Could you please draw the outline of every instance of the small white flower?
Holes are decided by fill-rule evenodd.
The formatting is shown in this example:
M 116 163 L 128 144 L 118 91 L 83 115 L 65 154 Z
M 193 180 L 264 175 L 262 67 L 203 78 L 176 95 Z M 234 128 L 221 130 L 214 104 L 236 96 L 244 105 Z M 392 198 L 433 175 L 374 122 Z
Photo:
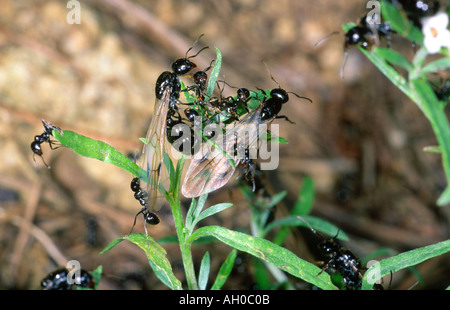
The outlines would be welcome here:
M 442 47 L 447 47 L 450 51 L 450 32 L 447 28 L 449 21 L 449 17 L 445 12 L 440 12 L 435 15 L 431 17 L 425 18 L 422 21 L 422 31 L 424 35 L 424 45 L 427 50 L 430 54 L 434 54 L 438 52 Z

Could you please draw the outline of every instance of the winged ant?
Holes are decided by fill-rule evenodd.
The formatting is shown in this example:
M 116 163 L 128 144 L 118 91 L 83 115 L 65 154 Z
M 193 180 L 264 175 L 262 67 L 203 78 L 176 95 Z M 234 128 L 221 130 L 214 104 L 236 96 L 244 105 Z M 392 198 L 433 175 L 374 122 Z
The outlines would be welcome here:
M 155 103 L 154 115 L 151 121 L 146 137 L 146 143 L 143 148 L 142 153 L 143 162 L 140 165 L 142 169 L 143 173 L 131 181 L 131 186 L 136 198 L 144 208 L 137 215 L 142 213 L 146 221 L 154 225 L 159 223 L 159 219 L 151 210 L 158 211 L 162 203 L 162 197 L 158 197 L 158 187 L 167 179 L 167 172 L 164 168 L 163 158 L 166 151 L 166 140 L 168 140 L 167 129 L 172 129 L 177 123 L 181 123 L 181 117 L 173 119 L 177 115 L 179 116 L 178 108 L 180 92 L 187 90 L 181 90 L 181 85 L 179 77 L 186 74 L 196 67 L 196 64 L 190 60 L 195 57 L 201 52 L 208 47 L 201 48 L 195 55 L 187 56 L 198 41 L 204 35 L 201 35 L 192 46 L 187 51 L 184 58 L 177 59 L 172 64 L 172 71 L 164 71 L 158 78 L 155 87 L 156 100 Z M 146 184 L 145 189 L 140 186 L 143 179 Z

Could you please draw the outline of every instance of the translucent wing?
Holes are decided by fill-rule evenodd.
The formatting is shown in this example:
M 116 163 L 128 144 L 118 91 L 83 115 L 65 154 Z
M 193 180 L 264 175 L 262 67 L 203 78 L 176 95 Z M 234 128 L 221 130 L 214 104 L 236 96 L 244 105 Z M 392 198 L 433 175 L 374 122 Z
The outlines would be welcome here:
M 162 95 L 160 100 L 156 100 L 155 105 L 155 113 L 152 119 L 147 133 L 146 140 L 147 144 L 144 145 L 141 157 L 143 161 L 140 166 L 143 174 L 139 176 L 142 184 L 143 180 L 146 184 L 146 191 L 148 194 L 147 200 L 148 204 L 148 209 L 157 211 L 161 208 L 164 198 L 158 190 L 161 185 L 167 189 L 167 184 L 163 184 L 168 181 L 168 173 L 163 163 L 166 139 L 165 134 L 167 114 L 169 109 L 169 105 L 171 94 L 170 87 L 166 87 L 166 88 Z
M 185 197 L 190 198 L 196 197 L 216 190 L 227 184 L 234 173 L 236 165 L 237 167 L 244 156 L 245 148 L 254 148 L 260 136 L 257 129 L 257 125 L 261 124 L 260 117 L 263 105 L 259 105 L 258 108 L 247 114 L 237 122 L 229 125 L 225 128 L 225 134 L 220 138 L 215 141 L 215 145 L 209 142 L 203 142 L 200 151 L 192 158 L 182 186 L 182 192 Z M 234 166 L 229 160 L 233 158 Z

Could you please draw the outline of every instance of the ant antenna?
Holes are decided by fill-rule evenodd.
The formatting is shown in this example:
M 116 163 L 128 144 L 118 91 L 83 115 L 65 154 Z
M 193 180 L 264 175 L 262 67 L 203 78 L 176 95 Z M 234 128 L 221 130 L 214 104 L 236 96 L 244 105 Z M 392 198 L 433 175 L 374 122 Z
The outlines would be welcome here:
M 304 99 L 310 102 L 311 104 L 312 102 L 312 100 L 310 98 L 302 96 L 300 96 L 294 92 L 290 91 L 288 93 L 294 94 L 297 98 Z
M 334 31 L 318 41 L 318 42 L 314 44 L 313 48 L 317 48 L 320 45 L 325 41 L 329 39 L 330 37 L 334 35 L 339 34 L 339 32 L 338 31 Z
M 263 63 L 268 71 L 271 78 L 277 85 L 280 90 L 281 88 L 281 87 L 277 80 L 274 78 L 269 68 L 266 63 L 262 60 Z M 312 101 L 311 99 L 307 97 L 301 96 L 295 93 L 295 92 L 290 91 L 286 93 L 289 93 L 294 94 L 297 98 L 302 99 L 308 100 L 308 101 L 312 103 Z M 260 88 L 259 90 L 261 90 Z
M 196 40 L 190 48 L 186 51 L 185 58 L 186 59 L 194 58 L 194 57 L 198 56 L 198 54 L 204 50 L 209 48 L 209 46 L 206 46 L 199 50 L 195 55 L 187 57 L 189 53 L 204 35 L 205 34 L 201 34 Z
M 313 233 L 324 239 L 326 239 L 323 235 L 312 227 L 302 216 L 298 215 L 297 218 L 304 222 Z M 338 227 L 338 230 L 336 234 L 332 239 L 336 239 L 340 232 L 340 227 Z
M 264 64 L 272 80 L 277 84 L 278 88 L 282 89 L 281 88 L 280 84 L 276 81 L 271 72 L 268 66 L 264 60 L 260 61 Z
M 322 235 L 309 224 L 302 216 L 298 215 L 297 218 L 304 222 L 313 233 L 323 238 L 324 239 L 325 239 Z
M 345 48 L 344 52 L 344 56 L 341 66 L 340 71 L 340 75 L 341 79 L 344 79 L 344 68 L 348 58 L 348 52 Z

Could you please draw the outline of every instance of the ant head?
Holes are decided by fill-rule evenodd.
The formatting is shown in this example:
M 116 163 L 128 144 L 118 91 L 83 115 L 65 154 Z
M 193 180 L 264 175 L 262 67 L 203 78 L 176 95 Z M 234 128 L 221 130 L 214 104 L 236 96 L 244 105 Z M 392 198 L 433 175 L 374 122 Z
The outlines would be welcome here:
M 193 79 L 195 83 L 195 84 L 200 85 L 206 85 L 206 84 L 208 77 L 208 76 L 205 71 L 198 71 L 193 74 Z
M 140 182 L 139 178 L 135 177 L 136 178 L 133 178 L 130 184 L 131 190 L 136 193 L 137 192 L 140 190 Z
M 239 88 L 237 91 L 237 96 L 240 101 L 245 102 L 250 96 L 250 91 L 246 88 Z
M 275 98 L 281 102 L 283 104 L 288 102 L 289 100 L 289 93 L 293 94 L 298 98 L 305 99 L 311 102 L 312 102 L 312 100 L 306 97 L 300 96 L 297 94 L 293 92 L 289 92 L 281 88 L 280 84 L 277 81 L 273 76 L 270 71 L 266 63 L 263 60 L 263 62 L 267 69 L 269 73 L 272 80 L 276 83 L 278 87 L 271 90 L 270 94 L 271 98 Z
M 204 50 L 209 48 L 208 46 L 204 47 L 194 55 L 188 57 L 188 53 L 192 50 L 195 45 L 200 39 L 203 35 L 204 34 L 201 34 L 194 43 L 187 51 L 184 58 L 179 59 L 173 62 L 172 67 L 172 71 L 177 75 L 183 75 L 187 73 L 193 69 L 193 68 L 197 67 L 195 63 L 193 63 L 190 59 L 195 57 L 199 54 Z
M 359 44 L 364 48 L 368 47 L 369 43 L 367 39 L 367 35 L 371 33 L 369 29 L 364 27 L 359 26 L 355 26 L 349 30 L 348 31 L 345 35 L 345 48 L 347 49 L 352 46 Z
M 284 104 L 285 103 L 289 101 L 289 99 L 288 92 L 283 89 L 280 88 L 276 88 L 271 90 L 270 95 L 273 98 L 277 98 L 280 102 Z

